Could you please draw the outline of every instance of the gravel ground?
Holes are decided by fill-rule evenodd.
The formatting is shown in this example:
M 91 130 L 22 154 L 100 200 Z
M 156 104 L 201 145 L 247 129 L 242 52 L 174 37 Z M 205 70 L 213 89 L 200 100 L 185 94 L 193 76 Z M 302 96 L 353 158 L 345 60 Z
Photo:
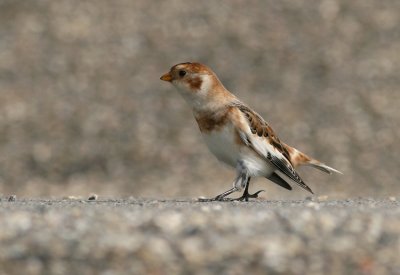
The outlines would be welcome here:
M 386 200 L 359 199 L 332 201 L 325 198 L 296 201 L 276 201 L 258 200 L 250 202 L 229 202 L 201 203 L 194 200 L 109 199 L 100 199 L 92 201 L 81 199 L 18 199 L 11 201 L 3 197 L 0 203 L 0 274 L 193 274 L 245 274 L 279 273 L 292 274 L 400 274 L 400 203 L 394 197 Z
M 177 62 L 198 61 L 212 67 L 227 88 L 266 119 L 276 132 L 281 140 L 343 172 L 343 177 L 326 175 L 307 168 L 299 171 L 304 180 L 311 185 L 316 194 L 325 194 L 331 198 L 399 196 L 400 136 L 400 0 L 299 0 L 207 1 L 185 0 L 164 1 L 128 0 L 39 0 L 0 0 L 0 194 L 15 194 L 20 197 L 61 197 L 67 194 L 88 194 L 93 191 L 103 197 L 120 197 L 128 194 L 137 197 L 193 197 L 202 194 L 210 196 L 226 188 L 234 177 L 234 171 L 224 169 L 208 151 L 187 104 L 171 85 L 158 78 Z M 267 193 L 278 200 L 283 190 L 271 188 Z

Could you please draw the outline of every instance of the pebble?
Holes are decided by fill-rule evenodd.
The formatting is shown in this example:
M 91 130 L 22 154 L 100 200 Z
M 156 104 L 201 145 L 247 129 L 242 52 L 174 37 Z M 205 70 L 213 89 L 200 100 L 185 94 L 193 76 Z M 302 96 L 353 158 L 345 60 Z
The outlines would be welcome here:
M 98 195 L 96 194 L 90 194 L 88 198 L 89 201 L 94 201 L 98 199 Z
M 10 197 L 9 195 L 8 202 L 15 202 L 17 200 L 17 196 L 15 195 L 11 195 Z

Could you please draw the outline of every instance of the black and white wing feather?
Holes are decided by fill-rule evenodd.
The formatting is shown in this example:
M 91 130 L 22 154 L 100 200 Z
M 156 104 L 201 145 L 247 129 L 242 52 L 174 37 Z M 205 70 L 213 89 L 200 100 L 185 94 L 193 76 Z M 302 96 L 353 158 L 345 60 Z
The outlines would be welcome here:
M 239 131 L 239 135 L 245 144 L 251 148 L 261 157 L 272 164 L 287 177 L 309 192 L 313 193 L 311 189 L 307 185 L 301 178 L 295 170 L 290 162 L 289 153 L 269 125 L 265 122 L 263 118 L 246 106 L 240 103 L 235 103 L 235 107 L 237 107 L 243 115 L 247 123 L 247 127 L 237 130 Z

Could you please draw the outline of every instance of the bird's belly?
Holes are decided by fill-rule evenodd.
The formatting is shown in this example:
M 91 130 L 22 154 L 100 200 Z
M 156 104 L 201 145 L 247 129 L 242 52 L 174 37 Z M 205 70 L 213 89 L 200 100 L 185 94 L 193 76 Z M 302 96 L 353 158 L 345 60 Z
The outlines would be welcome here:
M 208 133 L 203 133 L 203 137 L 209 149 L 217 158 L 219 160 L 231 166 L 235 167 L 239 159 L 239 146 L 235 142 L 235 136 L 232 129 L 229 127 L 225 127 L 218 131 L 212 131 Z
M 229 127 L 224 127 L 226 128 L 219 131 L 212 131 L 212 132 L 203 134 L 203 137 L 209 149 L 217 158 L 219 160 L 233 167 L 237 166 L 238 162 L 241 162 L 241 165 L 245 167 L 251 176 L 260 176 L 267 177 L 273 173 L 274 169 L 270 163 L 268 163 L 258 155 L 251 149 L 243 144 L 239 145 L 235 139 L 235 134 L 233 129 Z
M 250 153 L 242 153 L 241 156 L 241 160 L 243 164 L 243 165 L 247 170 L 251 176 L 269 177 L 276 169 L 271 163 L 267 162 L 256 154 L 252 154 L 252 152 L 248 152 Z

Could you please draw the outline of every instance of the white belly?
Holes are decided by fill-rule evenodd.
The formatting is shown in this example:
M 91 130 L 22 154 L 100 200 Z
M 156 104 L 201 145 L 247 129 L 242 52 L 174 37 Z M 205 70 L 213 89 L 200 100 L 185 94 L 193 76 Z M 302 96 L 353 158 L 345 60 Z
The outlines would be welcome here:
M 219 131 L 213 131 L 210 133 L 203 134 L 203 137 L 209 149 L 217 158 L 219 160 L 233 167 L 236 167 L 239 161 L 245 166 L 251 176 L 258 176 L 267 177 L 273 173 L 274 169 L 272 165 L 261 158 L 251 149 L 243 145 L 239 146 L 235 141 L 235 136 L 234 131 L 232 127 L 225 127 Z

